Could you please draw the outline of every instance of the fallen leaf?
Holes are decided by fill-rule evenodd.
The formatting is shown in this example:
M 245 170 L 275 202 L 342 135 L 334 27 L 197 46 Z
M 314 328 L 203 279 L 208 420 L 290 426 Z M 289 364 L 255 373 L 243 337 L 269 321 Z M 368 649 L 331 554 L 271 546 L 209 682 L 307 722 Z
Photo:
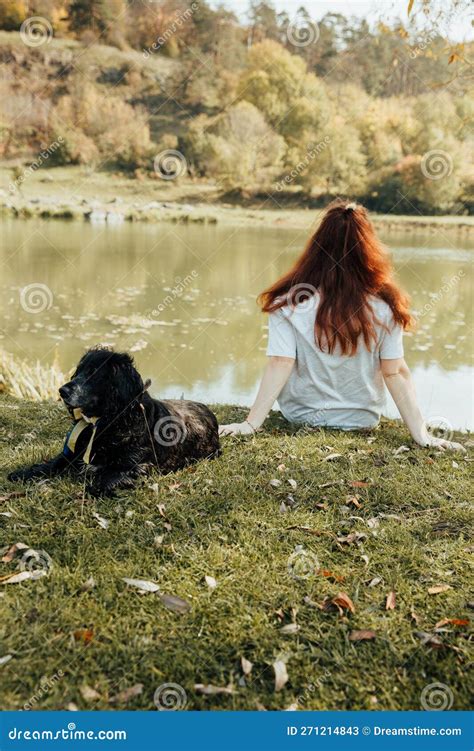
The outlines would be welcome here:
M 277 466 L 277 471 L 281 472 L 285 471 L 286 467 L 285 464 L 281 464 Z
M 348 486 L 355 488 L 361 488 L 368 487 L 371 483 L 364 481 L 350 481 Z
M 390 591 L 386 597 L 385 610 L 394 610 L 396 606 L 396 595 L 394 591 Z
M 19 572 L 13 574 L 9 574 L 0 578 L 0 583 L 5 584 L 11 584 L 20 583 L 23 581 L 30 579 L 37 579 L 42 576 L 46 575 L 47 571 L 38 569 L 34 571 L 27 570 Z
M 374 577 L 369 583 L 368 586 L 371 587 L 377 586 L 377 585 L 381 583 L 382 579 L 378 577 Z
M 431 633 L 425 632 L 415 632 L 415 635 L 421 640 L 424 645 L 430 646 L 436 649 L 440 649 L 445 646 L 441 640 L 437 637 Z
M 354 542 L 359 542 L 359 541 L 367 538 L 367 535 L 364 533 L 356 532 L 352 532 L 346 536 L 338 537 L 337 541 L 341 543 L 351 544 Z
M 280 691 L 285 685 L 289 679 L 287 671 L 286 664 L 282 660 L 278 660 L 273 663 L 273 667 L 275 675 L 275 691 Z
M 217 586 L 217 582 L 215 578 L 211 576 L 207 575 L 206 574 L 204 578 L 208 587 L 212 590 L 216 588 Z
M 444 592 L 449 590 L 453 588 L 451 586 L 446 584 L 441 584 L 443 585 L 437 585 L 429 588 L 428 590 L 428 594 L 432 595 Z
M 294 623 L 290 623 L 285 625 L 280 628 L 280 632 L 287 635 L 295 634 L 300 631 L 300 627 L 298 624 Z
M 289 478 L 291 479 L 288 479 L 288 482 L 294 491 L 297 487 L 297 482 L 293 479 Z
M 355 641 L 372 640 L 376 638 L 376 632 L 369 630 L 355 630 L 350 633 L 349 638 L 350 641 Z
M 97 512 L 93 512 L 93 516 L 97 521 L 100 527 L 104 529 L 108 529 L 110 522 L 106 519 L 105 518 L 100 516 Z
M 331 461 L 333 461 L 343 456 L 343 454 L 339 453 L 333 453 L 324 457 L 322 461 L 326 462 Z
M 340 582 L 344 581 L 345 577 L 340 575 L 335 574 L 332 572 L 328 570 L 322 569 L 320 569 L 317 573 L 325 578 L 330 579 L 334 580 L 332 581 Z
M 191 609 L 191 605 L 185 600 L 173 595 L 163 594 L 159 596 L 162 603 L 165 607 L 174 612 L 182 614 L 187 612 Z
M 241 665 L 244 675 L 250 675 L 251 672 L 253 667 L 253 663 L 242 656 L 241 659 Z
M 400 447 L 393 451 L 394 456 L 398 456 L 403 453 L 411 451 L 409 447 L 405 445 L 401 445 Z
M 12 545 L 7 550 L 2 557 L 1 561 L 5 563 L 11 562 L 16 555 L 20 551 L 29 549 L 29 546 L 23 543 L 19 542 Z
M 411 611 L 410 616 L 413 621 L 417 624 L 419 623 L 419 616 L 413 611 Z
M 282 481 L 278 479 L 271 479 L 269 485 L 272 487 L 278 487 L 282 485 Z
M 14 491 L 9 493 L 1 495 L 0 496 L 0 502 L 4 502 L 16 497 L 24 497 L 25 495 L 24 491 Z
M 79 690 L 83 698 L 86 702 L 90 702 L 98 700 L 102 697 L 96 690 L 91 687 L 87 685 L 83 685 Z
M 137 684 L 124 690 L 109 699 L 109 703 L 115 704 L 116 703 L 126 703 L 131 699 L 141 694 L 143 690 L 143 684 Z
M 346 499 L 346 503 L 347 505 L 351 504 L 355 506 L 357 508 L 361 508 L 362 504 L 359 502 L 359 498 L 356 494 L 356 496 L 348 496 Z
M 230 686 L 225 687 L 221 687 L 210 684 L 195 684 L 194 687 L 197 693 L 205 695 L 217 695 L 222 694 L 231 695 L 234 693 L 234 689 Z
M 82 642 L 85 644 L 89 644 L 93 640 L 94 632 L 92 628 L 86 629 L 78 629 L 73 632 L 73 636 L 75 641 Z
M 9 654 L 8 654 L 1 657 L 0 658 L 0 666 L 3 666 L 13 658 L 13 655 Z
M 151 581 L 146 580 L 136 579 L 123 578 L 123 581 L 130 586 L 134 587 L 143 591 L 151 592 L 155 592 L 159 591 L 160 587 L 155 583 Z
M 377 528 L 380 524 L 380 520 L 376 517 L 372 517 L 366 521 L 368 527 L 372 529 L 373 529 Z
M 81 584 L 80 591 L 84 592 L 92 590 L 96 585 L 96 583 L 93 577 L 89 577 L 82 585 Z
M 336 597 L 332 599 L 332 603 L 338 607 L 344 609 L 348 609 L 350 612 L 355 613 L 355 607 L 352 601 L 348 595 L 343 592 L 339 592 Z
M 284 502 L 282 501 L 279 507 L 279 513 L 283 514 L 288 512 L 288 508 Z
M 452 625 L 462 627 L 469 625 L 470 621 L 469 619 L 445 618 L 435 624 L 434 630 L 441 628 L 446 625 Z

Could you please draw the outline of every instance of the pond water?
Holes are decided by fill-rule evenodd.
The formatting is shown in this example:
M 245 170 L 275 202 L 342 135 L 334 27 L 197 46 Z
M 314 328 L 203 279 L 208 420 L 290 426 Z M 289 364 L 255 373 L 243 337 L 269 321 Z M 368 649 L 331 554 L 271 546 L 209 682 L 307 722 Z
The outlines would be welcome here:
M 304 245 L 308 232 L 283 228 L 247 228 L 216 225 L 128 224 L 113 226 L 72 222 L 3 220 L 2 224 L 0 346 L 21 358 L 51 363 L 55 358 L 65 371 L 73 366 L 85 348 L 100 343 L 133 352 L 142 375 L 153 379 L 151 391 L 156 396 L 196 398 L 204 401 L 249 404 L 253 398 L 265 360 L 266 320 L 255 305 L 255 296 L 290 265 Z M 434 236 L 400 233 L 382 237 L 391 249 L 399 281 L 412 298 L 413 309 L 419 313 L 418 330 L 405 339 L 407 360 L 413 372 L 423 413 L 430 419 L 442 418 L 455 428 L 472 429 L 474 423 L 472 391 L 472 245 L 439 232 Z M 397 414 L 392 404 L 388 405 L 389 417 Z

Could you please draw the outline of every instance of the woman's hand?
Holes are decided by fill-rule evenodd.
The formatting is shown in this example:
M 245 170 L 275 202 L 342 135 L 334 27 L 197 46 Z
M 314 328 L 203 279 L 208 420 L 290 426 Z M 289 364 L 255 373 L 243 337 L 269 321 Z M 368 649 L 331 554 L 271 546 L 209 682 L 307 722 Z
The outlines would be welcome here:
M 246 421 L 240 423 L 235 423 L 224 425 L 219 426 L 219 435 L 222 436 L 250 435 L 252 435 L 257 431 Z
M 458 451 L 466 453 L 466 449 L 459 443 L 451 441 L 434 436 L 429 434 L 427 430 L 422 439 L 418 440 L 419 445 L 425 447 L 434 447 L 440 449 L 441 451 L 450 450 Z

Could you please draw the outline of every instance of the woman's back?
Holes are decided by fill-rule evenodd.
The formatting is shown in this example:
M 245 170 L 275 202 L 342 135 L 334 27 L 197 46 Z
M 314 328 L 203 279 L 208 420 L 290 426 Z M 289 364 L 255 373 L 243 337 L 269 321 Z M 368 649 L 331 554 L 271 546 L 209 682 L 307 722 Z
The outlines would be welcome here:
M 323 351 L 315 339 L 315 323 L 319 302 L 319 293 L 310 298 L 295 306 L 286 305 L 269 315 L 269 336 L 267 352 L 268 356 L 292 357 L 296 359 L 295 366 L 278 399 L 281 411 L 288 421 L 349 429 L 364 427 L 372 427 L 378 423 L 385 403 L 385 391 L 380 365 L 380 358 L 389 359 L 403 357 L 402 328 L 394 323 L 390 307 L 382 300 L 372 297 L 369 303 L 374 319 L 375 336 L 368 348 L 362 340 L 353 355 L 343 354 L 337 345 L 332 353 Z

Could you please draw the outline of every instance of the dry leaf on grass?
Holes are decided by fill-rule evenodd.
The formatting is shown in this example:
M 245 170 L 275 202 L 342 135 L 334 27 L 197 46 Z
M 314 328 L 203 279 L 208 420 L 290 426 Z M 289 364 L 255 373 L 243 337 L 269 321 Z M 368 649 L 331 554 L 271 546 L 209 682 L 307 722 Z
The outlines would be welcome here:
M 14 491 L 9 493 L 0 495 L 0 502 L 4 502 L 16 497 L 24 497 L 26 492 L 22 491 Z
M 20 583 L 27 580 L 32 579 L 37 579 L 47 574 L 48 573 L 44 570 L 39 569 L 34 571 L 26 570 L 0 577 L 0 584 L 13 584 Z
M 3 666 L 13 658 L 13 655 L 9 654 L 8 654 L 1 657 L 0 658 L 0 666 Z
M 434 630 L 440 629 L 446 625 L 452 625 L 460 627 L 464 627 L 469 625 L 470 621 L 469 619 L 448 618 L 444 618 L 436 623 L 434 627 Z
M 78 629 L 73 632 L 73 636 L 75 641 L 85 643 L 83 644 L 88 644 L 92 641 L 94 636 L 94 632 L 92 628 L 86 629 Z
M 155 583 L 151 581 L 138 579 L 123 578 L 123 581 L 130 586 L 134 587 L 142 591 L 151 592 L 153 593 L 159 591 L 160 587 Z
M 108 520 L 103 517 L 100 516 L 97 512 L 93 512 L 93 516 L 96 520 L 101 528 L 105 529 L 105 530 L 109 528 L 110 523 Z
M 349 481 L 349 486 L 355 488 L 362 488 L 369 487 L 371 483 L 366 481 Z
M 332 461 L 333 461 L 343 456 L 343 454 L 339 453 L 333 453 L 326 456 L 321 460 L 325 462 Z
M 370 630 L 355 630 L 350 633 L 349 638 L 350 641 L 357 641 L 372 640 L 376 638 L 376 633 Z
M 395 609 L 396 605 L 396 595 L 394 591 L 390 591 L 386 597 L 385 610 L 391 610 Z
M 212 590 L 216 588 L 217 586 L 217 582 L 215 578 L 211 576 L 207 575 L 205 575 L 204 580 L 205 578 L 205 582 L 210 589 Z
M 253 667 L 253 663 L 244 657 L 242 655 L 241 660 L 241 665 L 244 675 L 250 675 L 251 672 Z
M 97 691 L 91 687 L 87 685 L 83 685 L 79 690 L 83 698 L 87 702 L 92 702 L 101 699 L 101 695 Z
M 2 557 L 1 561 L 5 563 L 11 562 L 16 555 L 19 551 L 28 550 L 29 546 L 23 543 L 19 542 L 10 546 L 7 550 Z
M 325 578 L 330 579 L 336 582 L 340 583 L 344 581 L 345 577 L 340 575 L 338 575 L 330 571 L 330 570 L 321 569 L 317 571 L 317 574 L 322 576 Z
M 329 610 L 333 607 L 336 607 L 338 610 L 340 615 L 342 615 L 344 610 L 348 610 L 352 613 L 355 613 L 355 607 L 352 601 L 348 595 L 343 592 L 339 592 L 334 598 L 325 600 L 323 606 L 324 610 Z
M 369 582 L 368 586 L 370 587 L 374 587 L 381 583 L 382 579 L 379 577 L 375 577 Z
M 288 479 L 288 482 L 294 491 L 297 487 L 297 482 L 293 479 Z
M 415 635 L 421 640 L 423 644 L 431 647 L 435 649 L 441 649 L 445 646 L 439 638 L 433 634 L 428 632 L 415 632 Z
M 292 635 L 290 634 L 295 634 L 299 632 L 301 627 L 297 624 L 295 623 L 291 623 L 285 625 L 280 628 L 280 632 L 283 634 Z
M 286 664 L 282 660 L 278 660 L 273 663 L 273 667 L 275 675 L 275 691 L 280 691 L 285 685 L 288 682 L 289 678 L 287 671 Z
M 182 614 L 187 612 L 191 609 L 191 605 L 185 600 L 176 596 L 172 595 L 163 594 L 158 596 L 159 597 L 163 605 L 170 610 L 174 612 Z
M 446 584 L 441 584 L 443 585 L 437 585 L 429 588 L 428 590 L 428 594 L 432 595 L 441 593 L 449 590 L 453 588 L 451 586 Z
M 220 687 L 210 684 L 195 684 L 194 688 L 196 692 L 204 695 L 217 695 L 222 694 L 231 695 L 234 693 L 234 689 L 230 686 L 224 687 Z
M 93 577 L 90 577 L 81 585 L 80 590 L 82 592 L 86 592 L 92 590 L 96 585 L 96 583 Z
M 113 704 L 120 703 L 127 703 L 131 699 L 141 694 L 143 690 L 143 684 L 137 684 L 124 690 L 109 699 L 109 703 Z
M 280 486 L 282 485 L 282 481 L 278 479 L 271 479 L 269 483 L 270 486 L 275 488 Z

